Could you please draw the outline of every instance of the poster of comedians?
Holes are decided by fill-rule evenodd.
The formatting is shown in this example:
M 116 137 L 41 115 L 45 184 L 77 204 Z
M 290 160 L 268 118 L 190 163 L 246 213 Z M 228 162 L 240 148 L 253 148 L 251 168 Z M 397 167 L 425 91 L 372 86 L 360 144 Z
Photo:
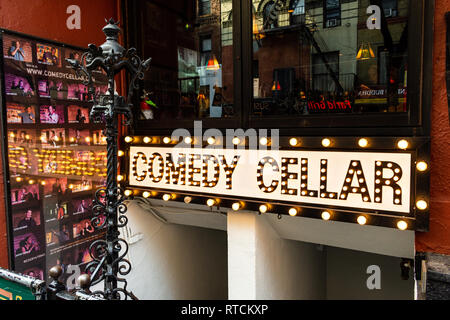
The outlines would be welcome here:
M 102 124 L 90 122 L 89 116 L 93 95 L 83 83 L 83 78 L 77 75 L 66 63 L 65 58 L 81 60 L 82 52 L 62 46 L 5 32 L 2 36 L 3 50 L 3 63 L 1 81 L 3 96 L 3 121 L 6 126 L 8 161 L 4 166 L 10 177 L 9 193 L 10 197 L 8 212 L 12 235 L 10 236 L 14 270 L 47 281 L 47 272 L 53 266 L 60 265 L 65 273 L 61 278 L 70 290 L 75 287 L 75 281 L 92 259 L 89 250 L 90 243 L 104 236 L 105 229 L 96 231 L 91 221 L 93 217 L 92 206 L 95 191 L 104 185 L 106 178 L 106 141 L 102 134 Z M 100 71 L 94 75 L 95 95 L 105 94 L 107 88 L 105 75 Z

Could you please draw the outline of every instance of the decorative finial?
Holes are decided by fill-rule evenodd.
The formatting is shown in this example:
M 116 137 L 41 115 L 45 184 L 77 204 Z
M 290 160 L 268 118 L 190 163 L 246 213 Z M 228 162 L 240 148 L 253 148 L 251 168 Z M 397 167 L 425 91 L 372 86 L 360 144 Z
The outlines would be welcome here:
M 115 22 L 113 18 L 112 18 L 108 21 L 106 22 L 108 23 L 103 29 L 103 31 L 107 37 L 107 40 L 113 40 L 117 41 L 118 40 L 118 36 L 121 30 L 119 26 L 118 27 L 119 22 Z
M 91 284 L 91 279 L 90 275 L 86 274 L 82 274 L 82 275 L 78 277 L 78 281 L 81 289 L 85 291 L 89 291 L 89 288 Z
M 60 276 L 62 275 L 63 271 L 60 265 L 57 265 L 53 267 L 49 270 L 49 276 L 55 281 L 57 281 Z
M 119 22 L 115 22 L 113 18 L 108 21 L 104 20 L 108 23 L 103 29 L 103 31 L 106 37 L 106 42 L 102 45 L 100 47 L 106 55 L 113 54 L 111 53 L 117 54 L 122 56 L 125 51 L 125 49 L 120 45 L 118 41 L 119 35 L 121 31 L 120 27 L 118 26 Z

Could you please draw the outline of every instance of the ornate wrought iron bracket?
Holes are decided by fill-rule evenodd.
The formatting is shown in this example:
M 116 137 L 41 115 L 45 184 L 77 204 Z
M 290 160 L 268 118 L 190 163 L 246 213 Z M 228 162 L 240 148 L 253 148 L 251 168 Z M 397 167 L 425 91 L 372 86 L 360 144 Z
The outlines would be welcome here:
M 136 55 L 136 49 L 132 48 L 127 50 L 119 44 L 118 37 L 120 30 L 118 23 L 111 18 L 103 30 L 106 36 L 106 42 L 99 47 L 93 44 L 88 45 L 89 49 L 80 60 L 65 59 L 79 75 L 87 78 L 85 84 L 91 94 L 93 106 L 90 115 L 91 121 L 105 123 L 104 135 L 107 139 L 107 180 L 105 188 L 96 191 L 93 208 L 94 216 L 92 223 L 96 230 L 106 228 L 106 238 L 92 243 L 90 249 L 92 260 L 86 267 L 86 272 L 90 273 L 89 279 L 84 279 L 83 290 L 85 291 L 91 286 L 104 281 L 104 291 L 93 292 L 94 295 L 98 295 L 108 300 L 129 299 L 137 299 L 131 292 L 127 291 L 127 281 L 122 276 L 126 276 L 131 270 L 131 264 L 125 257 L 128 252 L 128 243 L 120 237 L 119 228 L 125 227 L 129 221 L 125 215 L 127 210 L 124 192 L 118 185 L 117 181 L 118 151 L 118 115 L 124 115 L 128 126 L 132 121 L 132 99 L 134 91 L 138 88 L 138 81 L 144 79 L 144 73 L 149 67 L 151 59 L 143 61 Z M 108 91 L 106 95 L 96 96 L 93 82 L 92 71 L 102 69 L 108 77 Z M 114 77 L 123 70 L 127 71 L 130 75 L 129 92 L 127 99 L 118 95 L 115 91 L 115 84 Z

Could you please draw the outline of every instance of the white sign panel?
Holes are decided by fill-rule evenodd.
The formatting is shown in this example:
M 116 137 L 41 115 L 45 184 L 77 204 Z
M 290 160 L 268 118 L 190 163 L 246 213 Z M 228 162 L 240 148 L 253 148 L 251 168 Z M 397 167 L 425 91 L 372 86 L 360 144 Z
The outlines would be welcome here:
M 359 152 L 252 150 L 177 148 L 135 146 L 130 148 L 130 168 L 129 184 L 133 187 L 150 189 L 155 188 L 183 192 L 192 192 L 240 198 L 253 198 L 269 202 L 279 201 L 291 203 L 341 207 L 395 212 L 405 214 L 410 214 L 411 178 L 411 155 L 406 153 L 381 153 Z

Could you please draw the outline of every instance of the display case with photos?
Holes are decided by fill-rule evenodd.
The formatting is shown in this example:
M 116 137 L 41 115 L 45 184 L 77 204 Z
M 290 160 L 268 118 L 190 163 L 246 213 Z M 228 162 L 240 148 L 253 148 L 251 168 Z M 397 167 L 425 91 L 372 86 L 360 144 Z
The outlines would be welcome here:
M 4 147 L 8 155 L 4 168 L 11 182 L 8 186 L 8 211 L 11 237 L 10 250 L 12 260 L 11 264 L 15 270 L 46 280 L 48 269 L 59 263 L 65 271 L 82 271 L 90 257 L 88 250 L 90 243 L 104 235 L 105 230 L 95 230 L 90 222 L 93 217 L 92 207 L 95 191 L 104 185 L 106 174 L 106 150 L 102 124 L 92 122 L 89 117 L 93 96 L 88 93 L 86 83 L 66 63 L 65 58 L 80 59 L 83 51 L 69 46 L 7 32 L 3 32 L 3 73 L 0 81 L 4 94 L 2 119 L 6 125 L 7 143 Z M 94 78 L 95 95 L 105 94 L 107 88 L 106 76 L 98 71 Z M 70 278 L 64 274 L 63 279 Z

